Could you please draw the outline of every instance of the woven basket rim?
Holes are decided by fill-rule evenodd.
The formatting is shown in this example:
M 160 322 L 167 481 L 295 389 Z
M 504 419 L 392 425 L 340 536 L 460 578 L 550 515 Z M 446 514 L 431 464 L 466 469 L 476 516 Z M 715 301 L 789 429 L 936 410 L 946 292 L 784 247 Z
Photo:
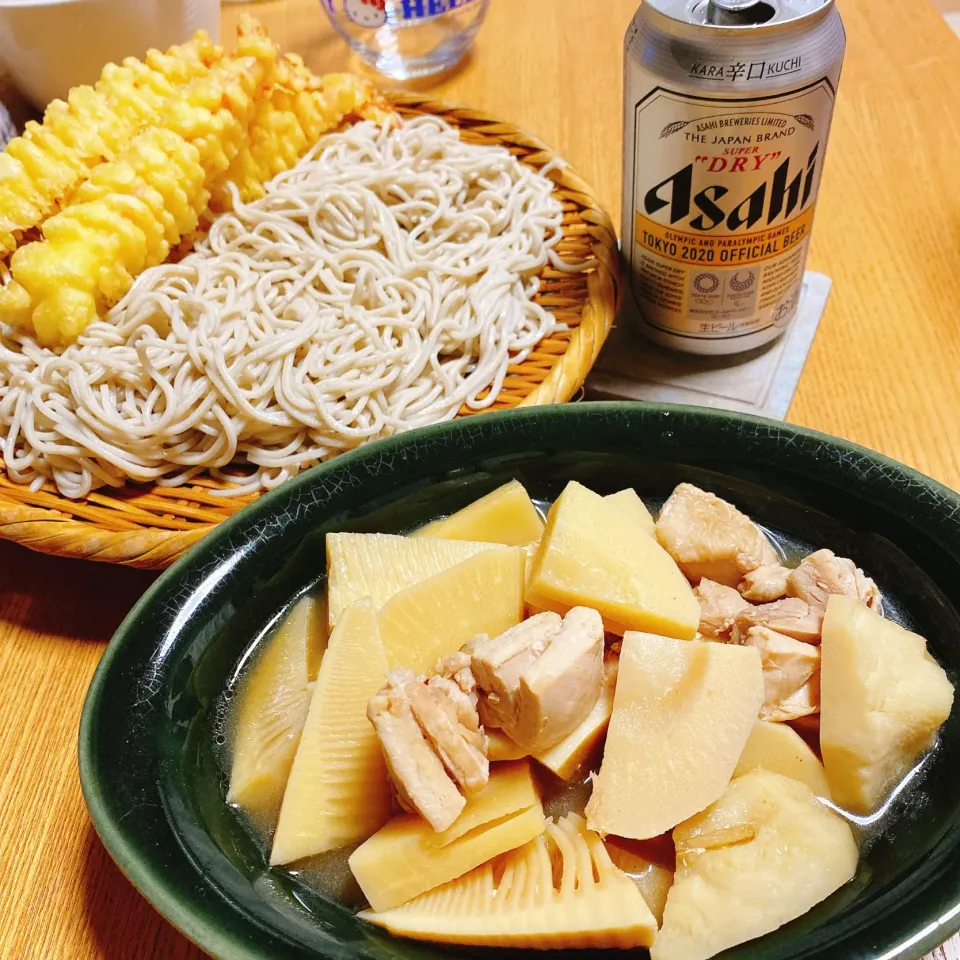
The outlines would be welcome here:
M 222 485 L 203 474 L 186 486 L 176 488 L 130 483 L 118 490 L 100 488 L 78 502 L 66 499 L 48 484 L 37 493 L 10 480 L 0 466 L 0 537 L 48 554 L 153 569 L 167 568 L 215 525 L 258 497 L 260 493 L 223 499 L 212 492 Z M 565 402 L 577 395 L 611 328 L 619 298 L 620 274 L 615 228 L 590 187 L 564 160 L 565 167 L 550 174 L 562 199 L 577 206 L 578 233 L 589 239 L 591 256 L 597 265 L 586 274 L 586 293 L 581 300 L 579 322 L 572 328 L 565 349 L 552 360 L 549 369 L 514 406 L 531 406 Z M 525 152 L 518 159 L 537 168 L 562 157 L 552 146 L 518 127 L 467 105 L 406 92 L 389 92 L 385 97 L 401 111 L 438 115 L 457 125 Z

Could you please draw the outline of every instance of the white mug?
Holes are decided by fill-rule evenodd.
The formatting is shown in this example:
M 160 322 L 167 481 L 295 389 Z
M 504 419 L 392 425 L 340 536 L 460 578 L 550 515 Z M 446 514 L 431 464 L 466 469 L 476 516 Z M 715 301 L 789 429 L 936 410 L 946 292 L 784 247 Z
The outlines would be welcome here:
M 42 109 L 54 98 L 64 98 L 72 86 L 95 83 L 105 63 L 122 61 L 127 56 L 142 57 L 150 47 L 163 49 L 187 40 L 199 29 L 205 29 L 215 41 L 219 38 L 220 0 L 0 0 L 0 61 L 4 62 L 18 90 L 38 108 Z

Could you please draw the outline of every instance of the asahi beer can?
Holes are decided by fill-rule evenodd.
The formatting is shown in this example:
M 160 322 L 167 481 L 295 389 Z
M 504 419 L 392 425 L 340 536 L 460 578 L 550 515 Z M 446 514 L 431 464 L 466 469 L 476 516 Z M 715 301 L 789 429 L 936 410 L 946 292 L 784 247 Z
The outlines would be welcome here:
M 702 354 L 729 354 L 758 347 L 783 333 L 796 313 L 845 45 L 844 30 L 833 0 L 645 0 L 625 36 L 624 103 L 623 252 L 630 268 L 630 283 L 640 311 L 642 331 L 654 341 L 675 349 Z

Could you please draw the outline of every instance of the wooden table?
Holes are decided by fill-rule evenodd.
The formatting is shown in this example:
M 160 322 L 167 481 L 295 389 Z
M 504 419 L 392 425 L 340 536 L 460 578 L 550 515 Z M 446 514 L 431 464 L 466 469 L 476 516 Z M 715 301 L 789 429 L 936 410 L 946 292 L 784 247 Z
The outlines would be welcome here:
M 835 285 L 789 418 L 872 446 L 960 489 L 960 202 L 954 169 L 960 146 L 960 45 L 928 1 L 857 0 L 840 0 L 849 44 L 809 265 L 834 277 Z M 45 557 L 0 543 L 0 873 L 0 957 L 12 960 L 133 960 L 198 958 L 203 955 L 156 914 L 114 867 L 89 823 L 77 777 L 76 734 L 84 694 L 105 642 L 152 578 L 137 572 Z M 619 222 L 621 41 L 638 0 L 494 0 L 470 60 L 447 78 L 409 85 L 447 99 L 461 100 L 529 129 L 557 147 L 596 188 L 615 221 Z M 314 0 L 274 0 L 258 4 L 224 6 L 225 37 L 242 11 L 258 13 L 281 44 L 299 51 L 317 72 L 355 67 Z M 939 960 L 960 960 L 960 938 L 933 954 Z

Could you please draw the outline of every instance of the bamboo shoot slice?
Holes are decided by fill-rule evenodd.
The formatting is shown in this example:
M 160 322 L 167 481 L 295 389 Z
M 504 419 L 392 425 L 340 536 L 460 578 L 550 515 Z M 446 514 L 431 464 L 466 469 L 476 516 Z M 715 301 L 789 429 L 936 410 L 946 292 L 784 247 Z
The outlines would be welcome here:
M 627 630 L 640 630 L 685 639 L 693 639 L 699 623 L 699 604 L 681 570 L 660 544 L 627 518 L 621 508 L 572 480 L 551 508 L 545 530 L 527 584 L 526 601 L 531 607 L 564 613 L 573 606 L 583 605 L 600 611 L 606 631 L 622 634 Z
M 396 594 L 380 609 L 378 622 L 390 669 L 404 665 L 417 673 L 429 673 L 439 659 L 457 652 L 469 640 L 481 632 L 496 637 L 522 619 L 525 566 L 525 552 L 520 548 L 495 546 Z
M 522 546 L 538 539 L 543 531 L 543 521 L 522 484 L 514 479 L 448 517 L 428 524 L 414 533 L 414 537 L 428 537 L 461 540 L 483 541 L 513 546 Z
M 285 792 L 271 852 L 270 865 L 287 863 L 309 856 L 319 854 L 370 836 L 391 817 L 391 793 L 384 760 L 376 734 L 366 715 L 367 702 L 379 689 L 388 667 L 378 633 L 376 613 L 369 597 L 344 609 L 330 638 L 315 684 L 306 721 Z
M 634 521 L 646 532 L 651 536 L 655 536 L 655 521 L 641 498 L 631 487 L 603 497 L 607 502 L 615 505 Z
M 378 609 L 395 594 L 491 548 L 491 544 L 437 539 L 417 539 L 389 534 L 331 533 L 326 538 L 329 610 L 328 615 L 331 630 L 342 611 L 353 602 L 369 596 Z
M 656 935 L 657 923 L 634 882 L 614 866 L 599 836 L 587 830 L 581 817 L 571 814 L 547 826 L 545 833 L 493 863 L 486 863 L 472 872 L 393 910 L 361 912 L 360 917 L 401 936 L 459 944 L 537 948 L 650 947 Z M 554 877 L 553 859 L 560 861 L 559 878 Z
M 491 778 L 486 788 L 468 803 L 463 813 L 449 830 L 438 834 L 420 817 L 409 815 L 394 818 L 358 848 L 349 858 L 350 869 L 374 910 L 390 910 L 427 891 L 459 877 L 483 863 L 530 840 L 544 830 L 543 810 L 527 764 L 520 762 L 491 772 Z
M 241 685 L 236 707 L 234 745 L 228 802 L 235 803 L 254 815 L 274 815 L 279 807 L 297 748 L 310 703 L 309 678 L 310 663 L 318 661 L 326 632 L 316 619 L 317 603 L 312 597 L 299 601 L 273 636 Z
M 763 681 L 760 654 L 755 648 L 704 641 L 683 641 L 653 635 L 628 632 L 623 639 L 613 709 L 600 770 L 586 811 L 589 826 L 601 833 L 636 839 L 657 837 L 715 801 L 728 785 L 763 703 Z

